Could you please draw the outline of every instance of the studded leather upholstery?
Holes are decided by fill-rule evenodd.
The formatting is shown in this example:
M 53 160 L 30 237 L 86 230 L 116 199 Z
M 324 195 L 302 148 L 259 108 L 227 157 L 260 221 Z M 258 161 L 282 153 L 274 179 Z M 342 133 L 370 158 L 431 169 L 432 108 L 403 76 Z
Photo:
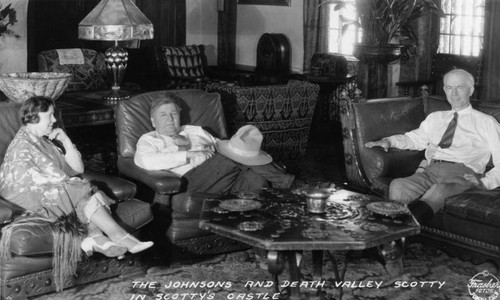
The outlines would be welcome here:
M 173 255 L 184 253 L 195 255 L 226 252 L 241 245 L 217 236 L 199 228 L 199 216 L 205 195 L 200 193 L 187 193 L 183 190 L 184 186 L 183 178 L 166 170 L 151 171 L 140 168 L 134 162 L 134 157 L 137 141 L 143 134 L 153 130 L 150 117 L 150 108 L 152 102 L 163 97 L 165 91 L 155 91 L 137 95 L 125 101 L 119 102 L 116 111 L 116 122 L 118 141 L 118 168 L 122 176 L 137 182 L 139 189 L 138 193 L 151 196 L 145 201 L 151 201 L 156 216 L 155 221 L 165 222 L 154 226 L 159 230 L 158 237 L 167 237 L 165 253 Z M 188 124 L 201 126 L 218 138 L 228 138 L 226 122 L 219 94 L 194 89 L 170 90 L 182 99 L 181 108 L 181 124 Z M 172 256 L 166 258 L 172 259 Z
M 51 229 L 47 226 L 26 226 L 18 227 L 12 234 L 10 246 L 11 258 L 0 258 L 0 299 L 24 299 L 38 294 L 45 293 L 55 290 L 54 281 L 52 277 L 52 251 L 53 239 Z M 89 172 L 82 175 L 95 184 L 109 196 L 119 202 L 111 207 L 117 221 L 130 232 L 135 232 L 153 219 L 149 204 L 134 198 L 136 187 L 133 183 L 124 179 L 108 175 Z M 120 275 L 130 271 L 137 263 L 134 256 L 129 256 L 121 266 L 116 265 L 116 259 L 104 259 L 102 255 L 96 254 L 88 259 L 84 259 L 78 267 L 80 271 L 85 270 L 78 278 L 67 278 L 65 287 Z M 5 102 L 0 104 L 0 163 L 2 162 L 6 149 L 21 125 L 19 115 L 20 104 Z M 0 227 L 12 221 L 23 212 L 23 209 L 0 197 Z M 102 272 L 104 267 L 107 272 L 102 273 L 94 267 L 98 265 Z
M 414 173 L 419 163 L 423 158 L 423 153 L 418 151 L 390 149 L 387 153 L 379 148 L 364 148 L 366 142 L 376 140 L 394 134 L 403 133 L 418 127 L 421 122 L 431 112 L 450 109 L 449 103 L 442 96 L 430 96 L 426 94 L 422 97 L 411 98 L 359 99 L 343 99 L 342 104 L 342 122 L 344 138 L 344 148 L 346 172 L 350 184 L 359 188 L 366 189 L 387 196 L 390 182 L 393 178 L 408 176 Z M 447 250 L 467 258 L 472 258 L 478 263 L 490 258 L 500 264 L 500 207 L 498 199 L 500 195 L 500 188 L 492 190 L 469 190 L 446 199 L 444 209 L 440 210 L 430 221 L 423 224 L 421 236 L 440 245 L 445 245 Z M 498 103 L 479 102 L 472 100 L 472 106 L 478 110 L 491 115 L 500 121 L 500 107 Z

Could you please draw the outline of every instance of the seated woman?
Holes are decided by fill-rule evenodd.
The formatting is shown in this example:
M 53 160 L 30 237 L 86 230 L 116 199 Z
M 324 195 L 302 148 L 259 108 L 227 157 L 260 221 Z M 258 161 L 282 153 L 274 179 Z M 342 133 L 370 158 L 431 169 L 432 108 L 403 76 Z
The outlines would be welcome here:
M 257 192 L 264 187 L 289 188 L 292 184 L 295 177 L 287 173 L 275 163 L 270 155 L 260 149 L 263 138 L 262 134 L 255 126 L 249 125 L 242 126 L 230 140 L 218 140 L 209 133 L 198 126 L 188 125 L 180 126 L 180 109 L 178 96 L 171 93 L 166 93 L 166 97 L 152 103 L 150 113 L 152 124 L 155 130 L 145 134 L 138 140 L 134 161 L 139 167 L 148 170 L 168 170 L 184 178 L 187 183 L 186 192 L 203 192 L 222 195 L 230 193 L 249 192 Z
M 80 247 L 90 256 L 94 250 L 110 257 L 122 256 L 125 252 L 136 253 L 153 246 L 153 242 L 141 242 L 124 230 L 110 215 L 109 205 L 115 202 L 93 186 L 88 181 L 75 176 L 84 172 L 84 166 L 80 154 L 62 128 L 55 128 L 54 103 L 51 99 L 43 97 L 32 97 L 22 104 L 20 111 L 23 126 L 19 130 L 9 146 L 0 169 L 0 196 L 24 208 L 26 212 L 22 218 L 10 224 L 3 229 L 2 240 L 3 251 L 8 251 L 9 231 L 19 225 L 49 223 L 54 235 L 54 258 L 58 253 L 65 253 L 63 259 L 75 266 L 81 255 Z

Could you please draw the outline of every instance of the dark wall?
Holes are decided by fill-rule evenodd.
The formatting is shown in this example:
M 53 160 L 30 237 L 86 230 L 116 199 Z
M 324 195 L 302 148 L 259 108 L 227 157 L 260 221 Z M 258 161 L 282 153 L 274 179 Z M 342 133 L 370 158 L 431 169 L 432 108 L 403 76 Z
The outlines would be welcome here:
M 50 49 L 63 48 L 95 48 L 96 44 L 83 40 L 79 40 L 77 34 L 78 24 L 86 15 L 100 1 L 96 0 L 36 0 L 29 1 L 28 12 L 28 71 L 37 71 L 37 66 L 36 55 L 41 51 Z
M 30 0 L 28 8 L 28 71 L 37 71 L 37 63 L 36 56 L 40 51 L 61 48 L 88 48 L 103 52 L 113 44 L 113 42 L 86 41 L 78 39 L 78 24 L 97 4 L 100 0 Z M 154 40 L 141 41 L 141 49 L 127 49 L 129 53 L 129 61 L 125 81 L 135 82 L 147 89 L 155 89 L 157 85 L 156 67 L 154 53 L 154 46 L 163 45 L 184 45 L 186 38 L 186 9 L 185 0 L 136 0 L 136 4 L 154 25 Z

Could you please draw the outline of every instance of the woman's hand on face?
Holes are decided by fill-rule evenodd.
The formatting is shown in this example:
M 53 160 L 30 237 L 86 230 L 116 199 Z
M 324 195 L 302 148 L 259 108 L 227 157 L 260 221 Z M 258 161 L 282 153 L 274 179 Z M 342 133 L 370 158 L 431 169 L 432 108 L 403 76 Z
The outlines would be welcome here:
M 55 139 L 56 139 L 63 143 L 70 141 L 70 140 L 65 131 L 60 128 L 54 128 L 50 134 L 49 133 L 48 138 L 52 140 Z

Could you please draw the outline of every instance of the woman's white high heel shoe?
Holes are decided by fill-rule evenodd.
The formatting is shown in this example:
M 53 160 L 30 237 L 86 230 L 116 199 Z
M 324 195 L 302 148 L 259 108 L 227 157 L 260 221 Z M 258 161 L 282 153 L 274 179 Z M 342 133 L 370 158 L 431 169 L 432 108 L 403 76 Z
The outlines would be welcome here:
M 123 258 L 123 255 L 127 252 L 127 248 L 121 245 L 110 240 L 102 244 L 98 244 L 95 238 L 101 236 L 106 237 L 103 235 L 93 235 L 95 236 L 85 238 L 82 242 L 81 245 L 82 250 L 86 253 L 87 256 L 91 256 L 94 251 L 101 253 L 108 257 L 114 257 Z
M 130 253 L 137 253 L 145 250 L 153 246 L 154 244 L 152 241 L 142 242 L 138 240 L 133 236 L 129 234 L 127 234 L 115 242 L 127 248 Z

